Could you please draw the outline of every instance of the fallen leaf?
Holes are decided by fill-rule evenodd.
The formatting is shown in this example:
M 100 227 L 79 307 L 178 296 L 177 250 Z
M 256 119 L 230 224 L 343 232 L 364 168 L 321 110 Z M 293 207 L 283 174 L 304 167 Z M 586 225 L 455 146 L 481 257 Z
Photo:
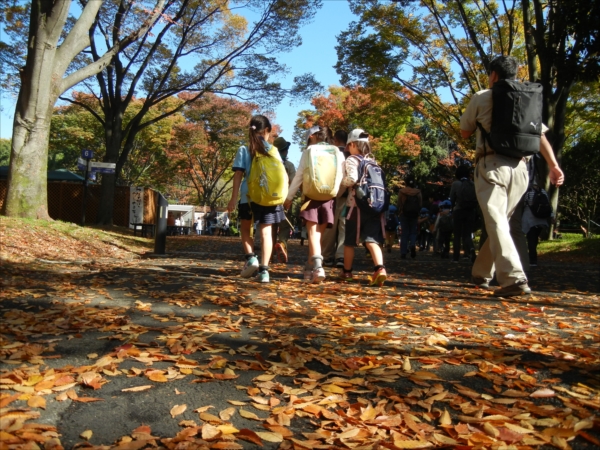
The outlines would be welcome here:
M 152 388 L 154 386 L 152 385 L 141 385 L 143 386 L 138 386 L 130 388 L 126 388 L 121 390 L 123 392 L 138 392 L 147 390 Z
M 253 413 L 240 408 L 239 411 L 240 416 L 241 416 L 247 419 L 256 420 L 262 420 L 257 415 Z
M 179 415 L 183 413 L 187 409 L 187 405 L 185 404 L 181 405 L 175 405 L 170 411 L 172 418 L 174 418 Z
M 93 433 L 93 431 L 91 430 L 86 430 L 80 434 L 80 437 L 86 440 L 88 440 L 92 437 Z

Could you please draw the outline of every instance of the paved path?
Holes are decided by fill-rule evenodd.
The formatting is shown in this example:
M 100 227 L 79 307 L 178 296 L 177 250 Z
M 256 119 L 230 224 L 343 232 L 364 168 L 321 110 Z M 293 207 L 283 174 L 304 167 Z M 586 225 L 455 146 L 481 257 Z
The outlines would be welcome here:
M 535 425 L 537 432 L 565 427 L 572 448 L 596 448 L 592 440 L 600 438 L 592 413 L 600 408 L 599 268 L 542 263 L 531 275 L 532 297 L 500 300 L 468 285 L 470 264 L 444 261 L 420 252 L 415 260 L 401 261 L 397 249 L 385 259 L 391 278 L 382 289 L 366 286 L 366 276 L 371 264 L 359 248 L 356 263 L 358 282 L 344 284 L 333 275 L 323 285 L 307 286 L 301 282 L 302 262 L 308 249 L 292 242 L 289 265 L 274 264 L 272 274 L 273 282 L 267 286 L 239 278 L 239 242 L 233 238 L 200 237 L 171 254 L 118 265 L 50 266 L 38 269 L 5 266 L 1 310 L 2 319 L 2 388 L 22 384 L 23 397 L 8 406 L 41 413 L 36 422 L 56 426 L 63 446 L 70 449 L 84 441 L 79 434 L 92 429 L 92 445 L 122 444 L 120 448 L 140 448 L 123 438 L 139 426 L 148 425 L 157 443 L 174 449 L 174 437 L 193 424 L 220 426 L 230 422 L 239 430 L 272 431 L 282 425 L 293 434 L 298 448 L 322 448 L 327 445 L 344 446 L 343 441 L 326 439 L 315 431 L 329 429 L 341 434 L 337 426 L 349 427 L 351 410 L 360 411 L 357 405 L 396 404 L 394 411 L 409 411 L 418 421 L 422 436 L 441 446 L 449 439 L 465 444 L 455 431 L 434 431 L 443 411 L 449 409 L 453 426 L 477 421 L 473 405 L 489 416 L 515 417 L 518 411 L 533 411 L 534 421 L 512 420 L 513 426 Z M 337 406 L 314 416 L 313 410 L 293 409 L 296 396 L 316 404 L 328 395 L 339 395 Z M 552 386 L 554 398 L 511 398 L 507 391 L 531 392 Z M 494 422 L 507 441 L 544 448 L 544 440 L 520 441 Z M 217 441 L 207 441 L 216 448 L 237 448 L 224 432 Z M 41 394 L 46 400 L 46 409 L 27 407 L 29 397 Z M 72 377 L 73 388 L 62 390 L 55 373 Z M 100 377 L 86 387 L 80 374 L 92 372 Z M 589 439 L 569 434 L 578 421 Z M 263 441 L 265 448 L 290 448 L 292 440 L 282 444 Z M 219 413 L 233 407 L 237 410 L 230 420 L 219 419 Z M 52 378 L 55 386 L 35 391 L 38 382 Z M 177 405 L 188 406 L 184 413 L 171 418 L 170 411 Z M 476 423 L 468 432 L 489 438 Z M 373 435 L 350 445 L 373 445 Z M 398 426 L 398 430 L 414 439 L 416 431 Z M 382 435 L 390 445 L 394 438 L 386 426 Z M 256 445 L 239 439 L 235 442 L 251 449 Z M 123 390 L 142 386 L 153 386 L 137 392 Z M 253 412 L 258 418 L 242 417 L 243 411 Z M 88 396 L 102 401 L 86 402 Z M 59 397 L 69 391 L 71 398 Z

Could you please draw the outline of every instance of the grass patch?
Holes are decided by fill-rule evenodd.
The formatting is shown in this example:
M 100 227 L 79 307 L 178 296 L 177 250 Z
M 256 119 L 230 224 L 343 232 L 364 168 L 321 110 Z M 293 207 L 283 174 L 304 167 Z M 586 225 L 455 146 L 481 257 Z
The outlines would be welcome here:
M 576 234 L 562 233 L 562 239 L 543 241 L 538 245 L 538 254 L 542 256 L 546 260 L 566 262 L 575 262 L 600 263 L 600 237 L 589 238 L 585 238 L 580 234 Z
M 2 243 L 1 254 L 3 260 L 17 262 L 24 262 L 39 259 L 71 261 L 85 259 L 99 260 L 107 258 L 128 260 L 136 258 L 153 249 L 153 240 L 140 237 L 134 237 L 132 231 L 127 228 L 117 227 L 104 228 L 92 226 L 83 228 L 75 224 L 64 222 L 4 217 L 0 217 L 0 239 Z

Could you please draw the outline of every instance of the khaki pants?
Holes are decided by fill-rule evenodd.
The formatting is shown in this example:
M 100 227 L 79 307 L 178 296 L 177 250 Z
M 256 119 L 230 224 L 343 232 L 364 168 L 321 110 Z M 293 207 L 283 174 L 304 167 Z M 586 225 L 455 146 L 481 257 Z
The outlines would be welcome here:
M 495 271 L 497 280 L 500 286 L 505 287 L 527 280 L 515 244 L 511 235 L 509 222 L 526 190 L 528 185 L 528 174 L 526 165 L 524 161 L 495 154 L 480 159 L 475 170 L 475 185 L 478 201 L 481 207 L 488 237 L 481 248 L 472 270 L 473 277 L 490 281 Z
M 322 249 L 322 254 L 325 260 L 330 259 L 344 259 L 344 253 L 345 225 L 346 219 L 342 216 L 342 212 L 346 203 L 346 197 L 338 197 L 336 199 L 334 223 L 332 228 L 326 228 L 322 235 L 321 241 Z

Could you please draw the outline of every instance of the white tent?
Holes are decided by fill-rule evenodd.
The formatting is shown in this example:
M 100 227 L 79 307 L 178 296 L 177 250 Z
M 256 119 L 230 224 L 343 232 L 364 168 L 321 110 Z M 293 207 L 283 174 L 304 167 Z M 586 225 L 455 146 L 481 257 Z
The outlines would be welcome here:
M 172 216 L 179 217 L 182 222 L 182 226 L 192 226 L 194 221 L 194 214 L 195 206 L 191 205 L 173 205 L 169 204 L 167 208 L 167 217 Z

